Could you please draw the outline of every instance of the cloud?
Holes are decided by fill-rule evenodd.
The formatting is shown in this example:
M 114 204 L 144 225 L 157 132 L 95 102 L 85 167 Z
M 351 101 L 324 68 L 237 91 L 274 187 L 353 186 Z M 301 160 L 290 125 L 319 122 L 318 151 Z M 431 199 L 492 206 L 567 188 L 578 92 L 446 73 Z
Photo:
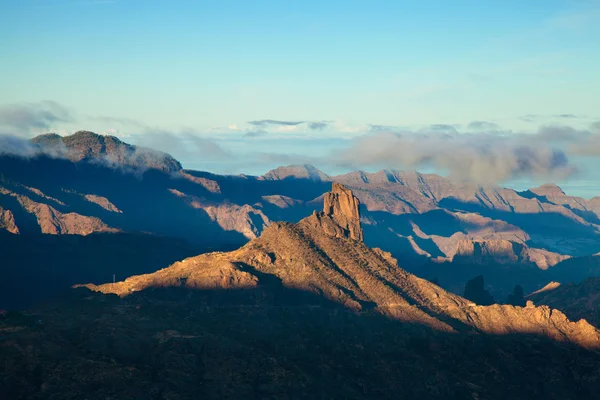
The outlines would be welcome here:
M 231 159 L 233 155 L 213 140 L 209 138 L 204 137 L 193 130 L 184 130 L 179 132 L 175 132 L 167 130 L 154 129 L 135 136 L 136 145 L 142 146 L 163 151 L 172 155 L 176 158 L 189 158 L 202 157 L 203 159 L 222 160 Z
M 559 118 L 568 119 L 579 118 L 579 117 L 573 114 L 556 114 L 558 115 L 554 115 L 554 117 Z
M 496 130 L 500 128 L 501 127 L 497 124 L 492 122 L 484 121 L 473 121 L 468 124 L 468 129 L 475 130 Z
M 330 121 L 316 121 L 314 122 L 309 122 L 308 125 L 309 129 L 314 130 L 322 130 L 328 127 L 330 123 Z
M 248 123 L 254 126 L 262 127 L 271 126 L 296 126 L 304 123 L 307 121 L 283 121 L 279 120 L 263 119 L 265 120 L 261 120 L 249 121 Z
M 590 157 L 596 157 L 600 156 L 600 123 L 595 123 L 590 126 L 591 130 L 580 130 L 569 126 L 557 125 L 544 126 L 539 129 L 538 135 L 543 141 L 548 142 L 555 143 L 562 148 L 569 154 L 573 156 Z
M 0 155 L 13 155 L 23 157 L 32 157 L 39 154 L 39 149 L 29 141 L 15 136 L 9 135 L 0 135 Z
M 524 122 L 532 122 L 549 121 L 559 119 L 569 119 L 571 120 L 585 118 L 585 117 L 578 115 L 567 113 L 561 114 L 543 115 L 533 114 L 529 114 L 521 116 L 516 118 Z
M 540 118 L 540 116 L 538 115 L 532 114 L 529 114 L 525 115 L 518 117 L 518 119 L 524 122 L 534 122 Z
M 254 131 L 250 131 L 244 134 L 243 137 L 252 138 L 265 136 L 269 133 L 267 131 L 263 130 L 256 130 Z
M 125 117 L 120 117 L 98 116 L 89 116 L 88 118 L 93 121 L 117 125 L 122 125 L 130 127 L 141 128 L 147 128 L 147 125 L 137 120 Z
M 257 152 L 248 155 L 249 160 L 256 165 L 263 165 L 268 166 L 279 165 L 277 166 L 286 165 L 291 165 L 316 164 L 321 163 L 322 160 L 318 158 L 297 154 L 266 153 L 264 152 Z
M 570 142 L 579 141 L 583 139 L 589 135 L 589 132 L 577 130 L 569 126 L 559 125 L 546 125 L 539 128 L 538 133 L 540 138 L 548 141 L 565 142 L 565 141 Z
M 73 119 L 68 109 L 58 103 L 51 101 L 45 101 L 36 103 L 11 104 L 5 105 L 0 107 L 0 125 L 12 133 L 20 135 L 30 135 L 33 130 L 48 130 L 53 127 L 56 123 L 63 122 L 71 122 Z
M 28 158 L 35 157 L 42 155 L 48 156 L 54 158 L 66 158 L 68 154 L 66 148 L 60 139 L 60 135 L 46 135 L 45 146 L 44 141 L 36 143 L 26 139 L 12 135 L 0 134 L 0 156 L 15 156 Z
M 334 156 L 338 165 L 355 168 L 375 167 L 380 168 L 417 169 L 430 167 L 447 172 L 453 178 L 481 183 L 499 183 L 510 179 L 523 177 L 548 178 L 567 177 L 576 170 L 570 163 L 565 152 L 546 145 L 541 137 L 537 137 L 534 144 L 528 142 L 535 138 L 526 138 L 531 135 L 511 135 L 492 133 L 452 134 L 441 132 L 435 132 L 427 134 L 407 131 L 402 133 L 384 132 L 375 132 L 355 139 L 350 146 L 339 154 Z
M 398 131 L 402 128 L 401 127 L 392 125 L 369 124 L 368 127 L 371 132 L 394 132 Z
M 428 130 L 436 132 L 457 133 L 456 126 L 447 124 L 434 124 L 429 126 L 427 129 Z
M 262 120 L 249 121 L 248 123 L 253 126 L 262 128 L 275 127 L 281 130 L 291 130 L 291 128 L 296 127 L 303 124 L 307 125 L 308 129 L 313 130 L 322 130 L 328 127 L 332 122 L 323 120 L 321 121 L 285 121 L 279 120 L 266 119 Z

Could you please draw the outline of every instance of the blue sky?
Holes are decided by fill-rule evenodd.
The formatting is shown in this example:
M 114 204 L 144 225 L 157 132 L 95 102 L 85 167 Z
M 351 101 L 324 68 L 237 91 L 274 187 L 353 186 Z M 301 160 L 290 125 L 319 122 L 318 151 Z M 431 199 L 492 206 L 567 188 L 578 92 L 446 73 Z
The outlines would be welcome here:
M 583 0 L 471 1 L 226 1 L 54 0 L 5 0 L 0 3 L 0 107 L 5 107 L 3 133 L 31 136 L 50 130 L 65 134 L 80 129 L 113 134 L 140 144 L 160 143 L 190 166 L 225 172 L 261 173 L 279 161 L 324 157 L 361 136 L 373 134 L 373 125 L 394 132 L 424 134 L 443 126 L 461 133 L 477 134 L 472 121 L 488 122 L 485 132 L 537 134 L 542 126 L 558 125 L 595 133 L 594 123 L 600 120 L 600 23 L 600 2 Z M 269 153 L 268 161 L 243 163 L 216 159 L 204 149 L 183 152 L 189 139 L 176 147 L 155 138 L 160 133 L 179 138 L 190 134 L 214 142 L 229 154 Z M 580 171 L 569 178 L 593 183 L 597 177 L 586 167 L 596 154 L 581 157 L 581 152 L 568 156 Z M 36 109 L 38 117 L 48 112 L 61 115 L 37 123 L 15 122 L 15 106 Z M 255 124 L 249 122 L 268 121 L 286 122 Z M 311 123 L 323 124 L 312 130 Z

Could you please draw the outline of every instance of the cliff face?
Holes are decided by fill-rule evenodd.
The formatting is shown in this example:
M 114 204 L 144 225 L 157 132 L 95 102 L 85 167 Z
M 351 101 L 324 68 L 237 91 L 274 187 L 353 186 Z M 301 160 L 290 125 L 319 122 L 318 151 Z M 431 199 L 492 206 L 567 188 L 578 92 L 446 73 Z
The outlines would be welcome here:
M 359 241 L 363 241 L 363 234 L 360 222 L 360 218 L 359 201 L 350 190 L 338 183 L 333 183 L 331 192 L 327 193 L 324 197 L 324 212 L 315 215 L 328 233 L 335 237 L 345 237 Z M 329 219 L 333 222 L 331 223 L 324 222 Z M 338 231 L 340 227 L 343 231 Z
M 192 195 L 188 195 L 175 189 L 169 189 L 170 192 L 176 196 L 183 199 L 187 204 L 193 208 L 204 210 L 210 219 L 215 222 L 225 231 L 233 231 L 241 233 L 248 239 L 253 239 L 259 236 L 266 226 L 270 225 L 270 219 L 260 210 L 246 204 L 242 206 L 227 202 L 218 203 L 206 201 L 204 198 L 200 198 Z
M 6 210 L 0 207 L 0 229 L 3 229 L 9 232 L 14 234 L 18 234 L 19 230 L 15 223 L 14 216 L 10 210 Z
M 478 239 L 476 240 L 459 240 L 457 244 L 456 251 L 453 260 L 467 260 L 474 263 L 485 264 L 492 261 L 503 264 L 515 263 L 534 264 L 539 268 L 544 270 L 559 263 L 564 260 L 570 257 L 558 254 L 541 249 L 530 248 L 523 244 L 503 239 Z
M 430 282 L 416 277 L 399 268 L 395 259 L 388 253 L 368 247 L 361 242 L 362 234 L 358 221 L 360 205 L 352 193 L 341 185 L 335 185 L 326 199 L 324 211 L 306 218 L 297 224 L 275 223 L 266 228 L 262 235 L 238 250 L 228 253 L 212 253 L 190 258 L 152 274 L 131 277 L 122 282 L 98 286 L 88 285 L 91 289 L 105 293 L 115 293 L 122 296 L 156 287 L 177 287 L 225 289 L 261 287 L 275 279 L 286 287 L 313 293 L 359 312 L 377 312 L 393 319 L 427 326 L 442 331 L 478 331 L 494 334 L 523 333 L 544 335 L 556 340 L 573 342 L 588 347 L 600 347 L 600 333 L 584 321 L 572 323 L 562 314 L 547 308 L 524 308 L 505 305 L 479 306 L 459 296 L 451 294 Z
M 34 201 L 29 197 L 20 193 L 16 193 L 4 187 L 0 186 L 0 197 L 5 196 L 14 198 L 20 206 L 23 211 L 33 216 L 39 226 L 41 233 L 50 234 L 69 234 L 86 235 L 97 232 L 117 232 L 118 230 L 107 225 L 99 218 L 87 216 L 72 212 L 64 213 L 49 205 L 44 203 Z M 15 225 L 14 218 L 10 215 L 5 217 L 5 224 L 8 231 L 14 233 L 19 233 L 19 228 Z M 55 199 L 50 198 L 37 189 L 27 188 L 38 196 L 50 199 L 58 204 L 63 205 Z

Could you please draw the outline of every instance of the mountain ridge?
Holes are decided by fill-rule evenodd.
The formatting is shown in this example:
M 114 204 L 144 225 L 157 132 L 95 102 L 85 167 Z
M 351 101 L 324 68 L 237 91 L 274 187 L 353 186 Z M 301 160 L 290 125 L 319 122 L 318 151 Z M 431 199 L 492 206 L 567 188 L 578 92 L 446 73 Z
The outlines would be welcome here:
M 571 322 L 560 312 L 546 307 L 497 305 L 491 306 L 479 306 L 399 268 L 397 262 L 389 253 L 363 245 L 358 210 L 358 199 L 343 185 L 333 183 L 331 193 L 326 194 L 324 212 L 316 212 L 295 224 L 277 222 L 268 226 L 258 238 L 231 253 L 212 253 L 190 258 L 152 274 L 131 277 L 121 282 L 102 285 L 84 285 L 87 289 L 124 296 L 155 287 L 183 287 L 191 289 L 244 289 L 257 287 L 270 277 L 278 278 L 285 287 L 317 293 L 352 310 L 361 312 L 372 310 L 403 322 L 417 323 L 443 331 L 461 331 L 473 329 L 487 334 L 503 334 L 525 332 L 537 332 L 558 341 L 565 340 L 590 348 L 600 348 L 600 332 L 583 320 Z
M 389 252 L 413 273 L 431 279 L 444 276 L 440 284 L 460 294 L 466 281 L 484 272 L 496 299 L 504 298 L 518 283 L 528 292 L 536 290 L 552 279 L 563 280 L 579 277 L 587 270 L 585 257 L 600 252 L 600 219 L 593 199 L 589 201 L 562 195 L 554 184 L 531 189 L 543 194 L 542 190 L 562 196 L 549 198 L 533 192 L 520 192 L 495 186 L 484 187 L 415 171 L 382 170 L 374 173 L 358 171 L 332 177 L 309 165 L 280 167 L 262 176 L 227 176 L 183 169 L 173 172 L 169 163 L 157 169 L 127 166 L 139 160 L 113 157 L 118 163 L 108 161 L 106 142 L 117 143 L 116 139 L 84 132 L 74 136 L 75 159 L 45 157 L 43 152 L 31 158 L 0 157 L 1 185 L 13 194 L 0 193 L 1 220 L 0 229 L 26 236 L 30 234 L 79 234 L 115 230 L 177 237 L 212 249 L 230 250 L 259 236 L 273 220 L 296 222 L 323 207 L 326 192 L 333 181 L 346 185 L 361 202 L 360 215 L 365 243 Z M 482 245 L 487 248 L 484 262 L 479 261 L 476 252 L 461 251 L 463 257 L 454 257 L 461 247 L 476 248 Z M 57 135 L 45 135 L 36 142 L 58 142 L 50 146 L 64 146 L 63 138 Z M 495 253 L 487 250 L 509 248 L 518 249 L 506 258 L 504 250 Z M 127 155 L 131 152 L 115 150 L 118 154 Z M 48 212 L 35 212 L 40 206 Z M 24 205 L 38 203 L 38 208 Z

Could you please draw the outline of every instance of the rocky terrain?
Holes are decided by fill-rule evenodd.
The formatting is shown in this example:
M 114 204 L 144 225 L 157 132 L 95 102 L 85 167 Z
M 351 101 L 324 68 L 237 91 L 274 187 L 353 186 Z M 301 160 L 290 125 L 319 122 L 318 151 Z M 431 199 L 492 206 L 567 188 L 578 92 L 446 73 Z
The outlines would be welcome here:
M 600 198 L 588 200 L 565 195 L 556 185 L 549 184 L 523 192 L 494 186 L 485 187 L 451 180 L 437 175 L 385 170 L 372 173 L 359 171 L 332 177 L 310 165 L 279 167 L 261 176 L 226 176 L 184 169 L 170 155 L 130 145 L 116 138 L 83 131 L 64 137 L 53 134 L 42 135 L 31 141 L 39 152 L 27 158 L 7 155 L 0 156 L 0 229 L 21 235 L 24 244 L 32 234 L 85 235 L 105 232 L 146 233 L 188 241 L 197 248 L 230 251 L 258 237 L 274 221 L 296 222 L 323 208 L 324 194 L 334 182 L 343 184 L 352 190 L 361 203 L 360 212 L 365 243 L 391 253 L 409 271 L 427 279 L 437 279 L 440 285 L 456 294 L 462 294 L 467 280 L 483 273 L 489 291 L 500 301 L 504 301 L 518 284 L 529 294 L 552 280 L 575 282 L 598 274 L 588 259 L 600 251 L 598 220 Z
M 362 241 L 359 202 L 346 187 L 333 183 L 332 192 L 324 195 L 324 211 L 316 212 L 296 223 L 272 222 L 260 236 L 232 253 L 217 252 L 191 257 L 152 274 L 133 276 L 120 282 L 76 288 L 25 312 L 10 312 L 0 317 L 0 357 L 5 361 L 0 369 L 0 395 L 6 398 L 154 398 L 161 399 L 322 398 L 526 399 L 536 396 L 565 399 L 592 398 L 599 391 L 600 332 L 585 321 L 571 322 L 560 312 L 546 306 L 537 307 L 530 302 L 524 307 L 504 305 L 480 306 L 402 270 L 388 252 L 367 247 Z
M 556 282 L 552 282 L 542 289 L 526 297 L 538 304 L 544 304 L 559 309 L 572 319 L 577 319 L 584 318 L 596 327 L 600 327 L 600 277 L 590 277 L 579 283 L 574 283 L 560 284 Z
M 555 340 L 566 340 L 590 347 L 600 347 L 600 332 L 583 320 L 573 323 L 557 310 L 529 305 L 524 308 L 507 305 L 479 306 L 402 270 L 391 255 L 378 249 L 371 249 L 363 244 L 363 234 L 360 223 L 359 202 L 349 189 L 338 183 L 333 183 L 331 192 L 324 195 L 324 212 L 316 212 L 296 224 L 284 223 L 272 223 L 261 235 L 238 250 L 228 253 L 210 253 L 187 259 L 152 274 L 131 277 L 121 282 L 102 285 L 87 285 L 89 289 L 126 296 L 132 293 L 158 287 L 182 287 L 199 290 L 234 289 L 251 289 L 275 280 L 286 288 L 312 292 L 352 310 L 363 312 L 373 310 L 391 318 L 408 323 L 416 323 L 446 332 L 463 331 L 469 328 L 482 332 L 495 334 L 534 333 L 547 336 Z

